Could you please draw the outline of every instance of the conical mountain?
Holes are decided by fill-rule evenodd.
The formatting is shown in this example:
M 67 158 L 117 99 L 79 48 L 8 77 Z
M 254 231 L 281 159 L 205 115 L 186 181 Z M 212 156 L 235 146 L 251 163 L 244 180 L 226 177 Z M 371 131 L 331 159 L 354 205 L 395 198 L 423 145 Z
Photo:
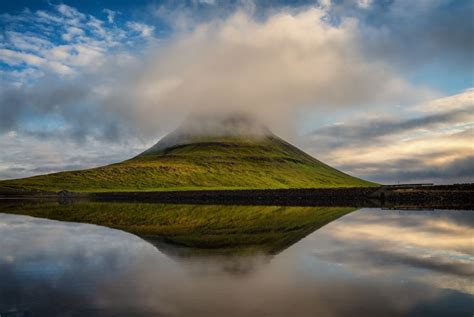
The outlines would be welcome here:
M 143 191 L 166 190 L 207 189 L 251 189 L 348 187 L 371 186 L 372 183 L 350 176 L 321 162 L 276 136 L 256 121 L 246 116 L 194 116 L 186 121 L 180 128 L 161 139 L 157 144 L 132 159 L 119 163 L 92 169 L 50 174 L 15 180 L 1 181 L 0 187 L 10 187 L 26 189 L 84 191 L 88 192 L 111 191 Z

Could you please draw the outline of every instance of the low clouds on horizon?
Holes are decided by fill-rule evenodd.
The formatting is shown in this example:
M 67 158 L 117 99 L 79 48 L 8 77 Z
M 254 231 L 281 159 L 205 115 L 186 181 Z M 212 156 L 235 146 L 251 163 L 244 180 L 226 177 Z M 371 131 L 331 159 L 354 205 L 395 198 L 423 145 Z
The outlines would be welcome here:
M 320 127 L 312 131 L 304 142 L 304 147 L 323 160 L 330 161 L 344 171 L 350 171 L 362 177 L 366 177 L 382 183 L 409 182 L 462 183 L 474 180 L 474 154 L 473 147 L 474 125 L 474 88 L 459 94 L 434 100 L 410 108 L 410 115 L 402 118 L 400 112 L 396 115 L 374 116 L 348 118 L 347 121 Z
M 0 49 L 0 61 L 7 66 L 0 69 L 2 76 L 0 92 L 0 144 L 8 151 L 0 156 L 0 179 L 37 174 L 39 169 L 54 171 L 67 167 L 94 166 L 126 158 L 139 148 L 144 148 L 171 129 L 189 113 L 209 113 L 246 112 L 254 115 L 278 133 L 295 139 L 307 117 L 315 113 L 329 117 L 338 112 L 368 111 L 381 114 L 336 126 L 321 126 L 312 134 L 298 138 L 304 149 L 327 162 L 348 172 L 374 180 L 427 179 L 433 165 L 418 162 L 417 176 L 399 173 L 382 175 L 374 166 L 394 165 L 389 171 L 405 168 L 402 160 L 398 169 L 394 159 L 387 161 L 386 138 L 426 127 L 439 142 L 466 141 L 472 134 L 472 91 L 466 91 L 469 100 L 461 108 L 448 111 L 434 111 L 421 116 L 402 119 L 393 114 L 390 118 L 384 117 L 388 110 L 401 107 L 406 114 L 411 112 L 407 108 L 442 97 L 442 93 L 427 86 L 413 84 L 407 78 L 410 56 L 385 54 L 393 44 L 389 39 L 395 35 L 388 25 L 377 29 L 362 16 L 369 8 L 364 7 L 364 3 L 377 9 L 377 2 L 360 2 L 357 11 L 344 1 L 297 8 L 282 7 L 261 13 L 259 7 L 250 1 L 222 17 L 197 21 L 177 9 L 171 35 L 162 37 L 153 25 L 131 20 L 120 24 L 115 21 L 117 12 L 104 8 L 107 17 L 101 19 L 66 5 L 51 6 L 48 10 L 32 11 L 26 10 L 16 15 L 2 14 L 0 18 L 5 26 Z M 444 160 L 438 159 L 437 164 L 446 164 L 446 175 L 438 175 L 436 179 L 461 179 L 447 168 L 456 160 L 468 159 L 467 169 L 472 167 L 472 148 L 464 144 L 463 149 L 442 147 Z M 39 152 L 31 152 L 29 144 L 49 145 L 51 153 L 59 154 L 51 145 L 66 142 L 72 153 L 62 153 L 53 165 Z M 373 151 L 386 153 L 386 157 L 347 162 L 349 151 L 356 147 L 365 153 L 364 159 Z M 439 50 L 441 54 L 453 54 L 459 57 L 460 63 L 472 46 L 468 43 Z M 424 34 L 413 56 L 429 49 L 443 39 Z M 387 20 L 399 20 L 403 1 L 395 1 Z M 458 130 L 450 132 L 451 139 L 445 140 L 447 133 L 437 133 L 440 126 L 450 128 L 454 123 Z M 407 150 L 400 159 L 418 159 L 422 153 Z M 428 5 L 418 9 L 418 14 L 432 16 L 435 8 Z M 446 36 L 446 45 L 455 40 L 461 43 L 464 33 L 456 32 L 452 37 Z M 172 11 L 162 5 L 154 11 L 156 17 Z M 17 162 L 10 152 L 28 157 Z M 81 159 L 74 158 L 82 151 L 92 156 Z M 110 149 L 109 154 L 101 157 L 99 149 Z M 350 13 L 346 16 L 340 13 L 343 7 Z M 120 147 L 130 146 L 119 155 Z

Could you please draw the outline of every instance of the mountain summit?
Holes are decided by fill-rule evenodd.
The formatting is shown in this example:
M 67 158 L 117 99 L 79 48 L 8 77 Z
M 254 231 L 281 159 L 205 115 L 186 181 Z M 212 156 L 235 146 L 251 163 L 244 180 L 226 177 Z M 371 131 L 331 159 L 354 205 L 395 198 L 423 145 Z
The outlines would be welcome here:
M 181 127 L 164 137 L 154 146 L 135 157 L 123 162 L 86 170 L 63 172 L 0 182 L 0 186 L 27 189 L 34 189 L 56 191 L 64 189 L 71 191 L 91 192 L 114 191 L 139 191 L 205 189 L 258 189 L 293 188 L 356 187 L 374 185 L 369 182 L 350 176 L 321 162 L 278 137 L 254 119 L 241 115 L 233 116 L 194 116 L 185 121 Z
M 266 136 L 272 135 L 269 129 L 252 117 L 241 113 L 230 115 L 211 115 L 197 114 L 190 116 L 183 122 L 179 128 L 162 138 L 152 147 L 139 155 L 146 155 L 155 154 L 167 148 L 191 143 L 202 142 L 206 140 L 227 139 L 233 138 L 236 139 L 260 139 Z

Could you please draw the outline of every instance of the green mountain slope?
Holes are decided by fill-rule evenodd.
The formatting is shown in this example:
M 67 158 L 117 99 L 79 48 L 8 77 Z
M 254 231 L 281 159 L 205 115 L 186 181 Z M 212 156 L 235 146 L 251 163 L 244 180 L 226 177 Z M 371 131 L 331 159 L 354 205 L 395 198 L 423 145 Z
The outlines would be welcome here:
M 225 133 L 211 137 L 200 135 L 179 129 L 164 138 L 153 147 L 132 159 L 119 163 L 92 169 L 57 173 L 0 182 L 0 187 L 56 191 L 64 189 L 71 191 L 84 192 L 115 191 L 144 191 L 200 189 L 299 188 L 345 187 L 370 186 L 374 184 L 345 174 L 319 161 L 279 138 L 269 132 L 236 136 Z

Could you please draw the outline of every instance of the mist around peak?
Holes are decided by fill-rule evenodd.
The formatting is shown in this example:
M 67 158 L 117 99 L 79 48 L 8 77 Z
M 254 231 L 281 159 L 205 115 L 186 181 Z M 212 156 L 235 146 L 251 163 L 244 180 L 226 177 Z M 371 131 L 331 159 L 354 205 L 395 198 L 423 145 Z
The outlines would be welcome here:
M 209 137 L 244 136 L 252 136 L 256 137 L 269 135 L 270 131 L 263 123 L 254 116 L 241 112 L 234 112 L 232 113 L 221 113 L 217 114 L 203 113 L 196 113 L 189 115 L 175 132 L 192 135 L 198 137 L 202 136 Z
M 256 117 L 246 113 L 238 112 L 222 114 L 224 113 L 194 113 L 189 115 L 181 124 L 178 128 L 161 139 L 151 148 L 142 154 L 153 152 L 160 151 L 169 147 L 195 142 L 201 140 L 234 138 L 239 139 L 262 139 L 273 135 L 271 131 L 259 120 Z

